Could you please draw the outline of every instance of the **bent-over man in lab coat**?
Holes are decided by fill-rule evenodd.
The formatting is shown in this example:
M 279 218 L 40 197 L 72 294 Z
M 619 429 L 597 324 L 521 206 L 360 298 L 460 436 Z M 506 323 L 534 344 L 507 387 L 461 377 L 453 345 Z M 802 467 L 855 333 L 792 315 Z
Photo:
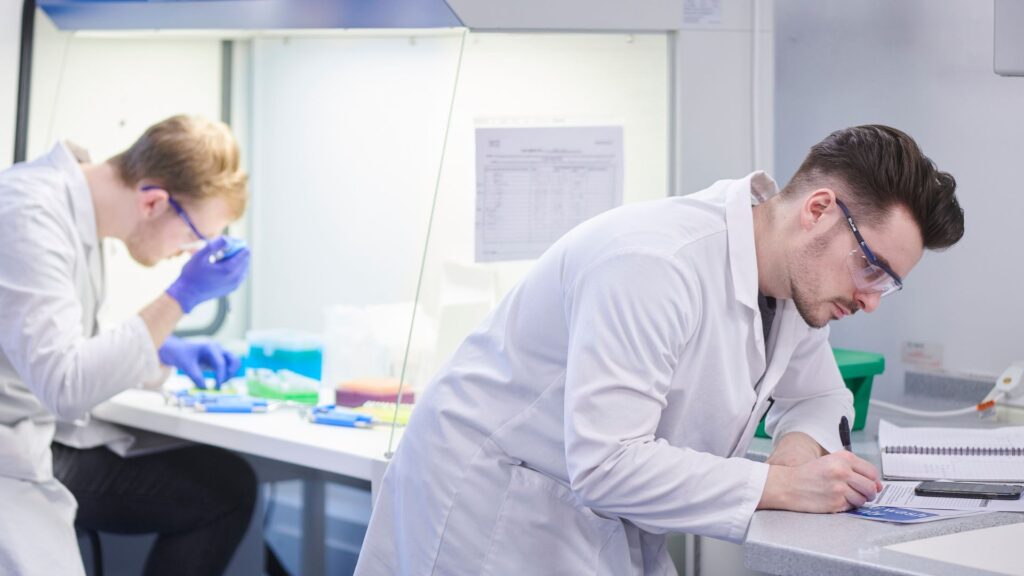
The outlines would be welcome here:
M 554 244 L 446 364 L 424 392 L 385 475 L 357 566 L 357 575 L 675 574 L 664 538 L 667 532 L 685 532 L 742 542 L 755 509 L 775 509 L 827 513 L 862 505 L 880 488 L 878 471 L 869 463 L 842 449 L 838 432 L 841 416 L 852 418 L 852 399 L 842 380 L 828 342 L 828 322 L 878 307 L 883 296 L 897 293 L 924 250 L 953 246 L 963 235 L 963 213 L 956 198 L 954 177 L 937 169 L 908 135 L 886 126 L 860 126 L 835 132 L 813 147 L 795 176 L 781 192 L 764 172 L 719 182 L 696 194 L 622 206 L 579 225 Z M 767 464 L 742 458 L 764 413 L 775 445 Z
M 237 143 L 225 124 L 179 115 L 150 127 L 129 149 L 102 163 L 91 163 L 77 147 L 59 142 L 44 156 L 0 172 L 0 464 L 0 573 L 24 576 L 84 574 L 73 522 L 85 527 L 109 532 L 158 534 L 144 574 L 221 575 L 249 524 L 256 493 L 256 479 L 247 462 L 225 451 L 199 445 L 128 459 L 111 452 L 133 442 L 130 431 L 87 417 L 93 406 L 124 390 L 164 381 L 167 366 L 179 367 L 202 383 L 201 365 L 211 367 L 221 382 L 237 367 L 237 360 L 214 343 L 186 342 L 170 335 L 178 321 L 198 303 L 230 293 L 242 282 L 248 268 L 248 250 L 217 260 L 229 241 L 219 233 L 243 213 L 247 197 L 245 173 L 241 171 Z M 211 238 L 184 266 L 177 280 L 161 295 L 125 323 L 100 332 L 96 315 L 104 294 L 102 238 L 122 239 L 132 257 L 146 266 L 182 252 L 184 245 Z

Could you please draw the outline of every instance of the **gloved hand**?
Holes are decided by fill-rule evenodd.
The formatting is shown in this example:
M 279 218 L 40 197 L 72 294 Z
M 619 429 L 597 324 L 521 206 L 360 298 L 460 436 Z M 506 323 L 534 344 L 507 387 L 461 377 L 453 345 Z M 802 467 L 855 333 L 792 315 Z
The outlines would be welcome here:
M 189 313 L 199 303 L 226 295 L 235 290 L 240 284 L 247 273 L 250 254 L 248 249 L 243 247 L 235 251 L 228 250 L 235 244 L 228 237 L 220 236 L 195 253 L 183 268 L 178 278 L 165 292 L 179 303 L 185 313 Z M 217 259 L 218 253 L 225 253 L 224 257 Z
M 210 341 L 188 341 L 172 336 L 167 339 L 158 351 L 160 361 L 165 365 L 178 368 L 195 383 L 196 387 L 206 389 L 203 373 L 204 368 L 212 369 L 215 375 L 216 387 L 219 391 L 222 384 L 238 372 L 240 365 L 239 359 L 233 354 L 223 349 L 218 343 Z

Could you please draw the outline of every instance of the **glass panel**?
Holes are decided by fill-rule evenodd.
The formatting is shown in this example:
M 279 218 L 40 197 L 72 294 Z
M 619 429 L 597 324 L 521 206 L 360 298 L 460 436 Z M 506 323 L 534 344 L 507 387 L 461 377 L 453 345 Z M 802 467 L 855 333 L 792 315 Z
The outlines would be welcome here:
M 252 330 L 286 329 L 323 334 L 322 401 L 357 407 L 368 400 L 395 403 L 402 378 L 420 381 L 427 378 L 435 335 L 429 319 L 419 318 L 410 334 L 424 247 L 463 40 L 462 30 L 408 31 L 360 31 L 267 36 L 252 39 L 251 139 L 252 143 L 253 239 Z M 389 417 L 394 411 L 376 406 L 377 417 Z
M 417 398 L 448 358 L 531 266 L 533 258 L 574 224 L 613 205 L 667 196 L 669 192 L 669 49 L 666 35 L 495 33 L 469 33 L 466 38 L 432 214 L 424 251 L 413 334 L 433 334 L 435 339 L 419 344 L 413 337 L 402 393 Z

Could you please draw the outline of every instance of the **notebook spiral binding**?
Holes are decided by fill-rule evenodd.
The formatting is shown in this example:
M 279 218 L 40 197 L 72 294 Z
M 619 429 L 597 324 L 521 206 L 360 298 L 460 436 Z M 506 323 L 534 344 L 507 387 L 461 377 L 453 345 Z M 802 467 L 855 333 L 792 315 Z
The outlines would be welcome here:
M 993 448 L 962 446 L 960 447 L 938 447 L 916 446 L 888 446 L 883 449 L 883 453 L 892 454 L 923 455 L 975 456 L 1024 456 L 1024 447 L 1007 447 Z

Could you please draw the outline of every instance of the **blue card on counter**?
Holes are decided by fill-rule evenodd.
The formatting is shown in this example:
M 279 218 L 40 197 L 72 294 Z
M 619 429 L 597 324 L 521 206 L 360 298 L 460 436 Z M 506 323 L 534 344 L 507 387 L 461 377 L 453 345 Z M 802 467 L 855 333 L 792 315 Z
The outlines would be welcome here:
M 902 508 L 885 506 L 871 506 L 869 507 L 863 507 L 843 512 L 846 514 L 862 517 L 869 519 L 900 523 L 914 523 L 919 522 L 925 519 L 931 518 L 941 515 L 934 512 L 928 512 L 917 509 Z

